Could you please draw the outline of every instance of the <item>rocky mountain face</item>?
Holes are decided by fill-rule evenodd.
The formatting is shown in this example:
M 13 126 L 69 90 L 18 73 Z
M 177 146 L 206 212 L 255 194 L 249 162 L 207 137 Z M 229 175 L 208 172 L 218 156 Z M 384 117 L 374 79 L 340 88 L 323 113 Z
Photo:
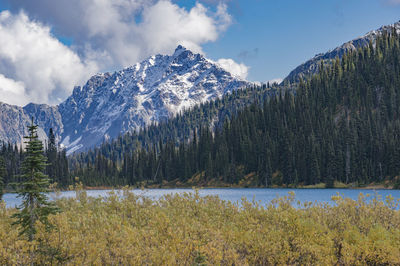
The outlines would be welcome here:
M 318 54 L 310 60 L 302 64 L 296 68 L 286 77 L 284 81 L 297 82 L 302 78 L 303 79 L 308 77 L 313 74 L 317 73 L 319 66 L 321 62 L 328 63 L 333 59 L 337 57 L 341 58 L 345 54 L 350 51 L 354 51 L 369 44 L 370 41 L 374 42 L 379 35 L 383 34 L 385 31 L 390 33 L 394 27 L 399 35 L 400 33 L 400 20 L 399 22 L 379 28 L 378 30 L 374 30 L 369 32 L 365 35 L 348 42 L 326 53 Z
M 0 139 L 2 140 L 9 141 L 13 143 L 22 143 L 23 139 L 23 136 L 27 134 L 27 129 L 26 127 L 29 123 L 29 117 L 25 113 L 22 107 L 14 106 L 2 103 L 0 103 Z
M 229 73 L 213 62 L 178 45 L 173 55 L 155 55 L 140 63 L 117 72 L 98 74 L 94 76 L 82 87 L 75 87 L 71 96 L 65 101 L 57 106 L 29 104 L 23 108 L 0 103 L 0 139 L 17 143 L 21 142 L 23 136 L 27 133 L 26 126 L 30 121 L 30 117 L 34 117 L 34 121 L 39 125 L 41 138 L 45 138 L 50 127 L 52 127 L 61 145 L 67 148 L 67 153 L 84 150 L 127 131 L 137 129 L 167 119 L 175 114 L 199 103 L 211 100 L 237 89 L 242 88 L 252 84 Z
M 22 144 L 24 140 L 23 137 L 28 134 L 27 126 L 31 124 L 31 118 L 34 117 L 34 122 L 39 125 L 38 132 L 39 138 L 43 140 L 47 140 L 47 133 L 50 128 L 52 128 L 57 132 L 62 132 L 63 128 L 61 116 L 58 111 L 58 107 L 51 106 L 43 104 L 29 104 L 24 107 L 10 105 L 0 102 L 0 140 L 18 144 Z

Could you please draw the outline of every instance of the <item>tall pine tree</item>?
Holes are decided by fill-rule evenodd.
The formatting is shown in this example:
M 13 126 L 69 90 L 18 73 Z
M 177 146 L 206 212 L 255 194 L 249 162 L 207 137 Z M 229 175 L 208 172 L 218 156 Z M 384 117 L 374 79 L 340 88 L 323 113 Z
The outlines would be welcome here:
M 49 229 L 51 226 L 48 220 L 48 215 L 57 213 L 59 210 L 54 204 L 48 201 L 48 198 L 45 193 L 49 191 L 49 179 L 43 172 L 46 167 L 46 159 L 44 155 L 42 142 L 38 139 L 37 130 L 38 126 L 33 123 L 33 117 L 31 125 L 28 128 L 29 136 L 25 137 L 26 149 L 26 155 L 21 168 L 22 175 L 21 176 L 22 182 L 17 187 L 18 196 L 23 200 L 20 206 L 16 208 L 20 210 L 11 217 L 17 220 L 12 224 L 20 227 L 20 235 L 26 235 L 30 242 L 33 240 L 36 232 L 35 223 L 38 221 L 42 222 Z

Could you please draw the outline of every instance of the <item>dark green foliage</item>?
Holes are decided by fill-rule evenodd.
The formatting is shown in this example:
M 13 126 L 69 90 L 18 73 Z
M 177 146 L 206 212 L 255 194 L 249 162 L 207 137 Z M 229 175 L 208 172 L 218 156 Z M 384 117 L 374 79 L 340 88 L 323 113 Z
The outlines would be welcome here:
M 0 158 L 0 201 L 2 200 L 4 185 L 4 181 L 3 181 L 6 171 L 4 158 L 1 155 Z
M 47 148 L 46 152 L 48 165 L 47 166 L 46 171 L 49 177 L 49 179 L 55 182 L 59 181 L 57 176 L 56 175 L 56 169 L 57 153 L 57 149 L 55 140 L 55 136 L 51 127 L 49 131 L 49 136 Z
M 46 169 L 46 173 L 51 181 L 56 183 L 61 186 L 64 187 L 70 183 L 69 173 L 68 162 L 65 150 L 58 151 L 56 144 L 56 140 L 52 128 L 50 128 L 49 133 L 49 138 L 47 148 L 45 152 L 47 159 L 48 163 Z
M 46 225 L 49 229 L 51 225 L 48 221 L 48 215 L 57 213 L 59 210 L 54 204 L 49 202 L 45 193 L 49 191 L 49 179 L 43 172 L 46 167 L 46 158 L 43 154 L 43 147 L 42 142 L 38 139 L 37 130 L 37 125 L 34 125 L 32 117 L 32 124 L 28 128 L 29 132 L 29 136 L 25 137 L 27 139 L 26 144 L 26 151 L 25 158 L 23 162 L 21 170 L 22 174 L 21 176 L 22 182 L 18 184 L 17 189 L 18 197 L 22 198 L 23 202 L 18 208 L 18 212 L 11 217 L 17 220 L 12 224 L 20 226 L 20 235 L 26 235 L 29 240 L 33 240 L 36 232 L 35 223 L 39 221 Z
M 220 100 L 208 104 L 211 108 L 198 107 L 158 126 L 153 126 L 138 133 L 127 134 L 86 154 L 75 155 L 73 159 L 74 175 L 78 176 L 87 184 L 136 184 L 143 181 L 154 183 L 175 180 L 183 182 L 200 173 L 205 181 L 217 178 L 229 183 L 236 183 L 249 174 L 254 174 L 257 186 L 305 184 L 309 185 L 324 182 L 328 187 L 333 186 L 335 181 L 363 184 L 382 181 L 387 178 L 393 179 L 400 174 L 400 49 L 399 38 L 394 31 L 377 38 L 376 47 L 371 46 L 349 53 L 340 60 L 334 60 L 329 67 L 321 65 L 319 73 L 306 82 L 300 81 L 294 93 L 283 88 L 273 91 L 262 88 L 254 88 L 254 101 L 243 101 L 243 108 L 226 108 L 235 102 L 235 96 L 227 96 Z M 203 115 L 211 110 L 217 113 L 219 124 L 211 123 L 214 114 Z M 197 115 L 209 118 L 200 121 L 190 118 Z M 226 115 L 216 110 L 225 110 Z M 245 93 L 250 90 L 235 93 Z
M 45 168 L 45 174 L 49 175 L 50 182 L 56 182 L 59 186 L 64 187 L 71 183 L 70 179 L 69 170 L 69 165 L 65 150 L 61 149 L 61 150 L 58 149 L 55 141 L 55 137 L 50 128 L 49 139 L 46 146 L 46 150 L 44 152 L 48 162 Z M 20 169 L 23 161 L 25 157 L 25 153 L 22 147 L 18 147 L 10 143 L 6 143 L 2 142 L 0 145 L 0 157 L 3 157 L 5 162 L 5 172 L 3 176 L 3 180 L 5 185 L 22 182 Z
M 15 182 L 19 182 L 20 167 L 24 156 L 23 153 L 22 148 L 19 148 L 15 145 L 10 144 L 12 143 L 7 143 L 2 142 L 1 144 L 0 142 L 0 155 L 4 160 L 5 171 L 2 177 L 3 177 L 4 186 L 6 186 L 11 183 Z
M 162 182 L 164 173 L 172 177 L 176 174 L 187 176 L 199 167 L 187 164 L 183 164 L 176 169 L 174 165 L 166 163 L 166 159 L 170 156 L 175 156 L 173 161 L 177 160 L 180 155 L 184 154 L 183 160 L 188 162 L 194 160 L 194 153 L 198 153 L 196 149 L 190 154 L 185 154 L 184 150 L 190 146 L 184 146 L 193 140 L 196 144 L 198 134 L 201 134 L 202 129 L 213 129 L 220 128 L 236 114 L 254 102 L 262 103 L 272 95 L 277 93 L 278 89 L 276 85 L 270 87 L 251 87 L 246 89 L 238 90 L 226 95 L 219 99 L 196 106 L 179 114 L 170 120 L 162 122 L 157 125 L 152 125 L 137 132 L 132 132 L 125 134 L 110 142 L 106 142 L 99 147 L 84 153 L 71 155 L 69 159 L 72 177 L 78 176 L 84 184 L 93 186 L 106 185 L 117 185 L 134 184 L 146 180 L 154 182 Z M 158 163 L 157 155 L 164 151 L 166 153 L 163 157 L 162 163 Z M 226 153 L 221 153 L 217 159 L 227 160 Z M 137 168 L 137 165 L 147 165 L 145 170 L 141 167 Z M 170 150 L 178 148 L 178 154 Z M 205 155 L 203 159 L 209 157 Z

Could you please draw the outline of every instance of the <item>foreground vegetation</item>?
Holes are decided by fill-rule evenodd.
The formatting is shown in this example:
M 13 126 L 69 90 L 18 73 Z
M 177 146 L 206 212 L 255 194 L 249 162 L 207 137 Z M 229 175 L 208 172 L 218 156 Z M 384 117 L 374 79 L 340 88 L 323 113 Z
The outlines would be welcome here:
M 0 208 L 0 264 L 50 264 L 63 263 L 73 265 L 126 264 L 177 265 L 200 265 L 205 264 L 218 265 L 321 264 L 327 265 L 340 264 L 380 264 L 400 264 L 400 213 L 397 209 L 399 202 L 389 198 L 383 200 L 373 197 L 367 199 L 362 195 L 355 201 L 335 196 L 336 206 L 306 203 L 300 206 L 295 204 L 294 194 L 278 200 L 266 206 L 261 206 L 256 202 L 242 201 L 239 205 L 224 201 L 216 197 L 201 197 L 197 194 L 171 195 L 155 201 L 134 194 L 125 189 L 122 198 L 114 193 L 105 199 L 87 197 L 86 192 L 78 189 L 76 199 L 57 199 L 56 204 L 64 211 L 48 217 L 53 226 L 50 231 L 38 221 L 35 240 L 31 242 L 18 236 L 18 230 L 11 226 L 12 221 L 11 216 L 17 210 L 6 209 L 3 203 Z

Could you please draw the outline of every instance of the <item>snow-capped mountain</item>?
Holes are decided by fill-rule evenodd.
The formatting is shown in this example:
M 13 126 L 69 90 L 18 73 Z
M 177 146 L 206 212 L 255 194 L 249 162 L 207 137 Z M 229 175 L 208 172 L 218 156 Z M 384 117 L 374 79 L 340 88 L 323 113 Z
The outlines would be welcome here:
M 297 82 L 300 78 L 304 78 L 316 73 L 318 70 L 319 66 L 322 61 L 327 62 L 337 57 L 341 58 L 345 54 L 350 51 L 356 50 L 369 44 L 370 41 L 374 42 L 378 36 L 386 32 L 391 32 L 394 27 L 399 35 L 400 33 L 400 21 L 390 25 L 384 26 L 376 30 L 371 31 L 361 37 L 355 39 L 351 41 L 347 42 L 331 51 L 324 53 L 318 54 L 310 60 L 302 64 L 296 68 L 286 77 L 284 81 Z
M 94 76 L 82 87 L 75 87 L 71 96 L 58 106 L 53 107 L 45 105 L 30 104 L 22 108 L 4 104 L 0 105 L 0 139 L 19 143 L 26 132 L 26 127 L 32 115 L 39 125 L 42 133 L 47 132 L 52 127 L 60 143 L 67 148 L 67 153 L 83 150 L 98 144 L 109 138 L 113 138 L 127 131 L 141 128 L 152 123 L 157 123 L 199 103 L 214 99 L 235 90 L 252 84 L 231 74 L 212 61 L 179 45 L 172 55 L 155 55 L 140 63 L 117 72 L 98 74 Z M 15 126 L 9 127 L 3 127 L 9 124 Z

